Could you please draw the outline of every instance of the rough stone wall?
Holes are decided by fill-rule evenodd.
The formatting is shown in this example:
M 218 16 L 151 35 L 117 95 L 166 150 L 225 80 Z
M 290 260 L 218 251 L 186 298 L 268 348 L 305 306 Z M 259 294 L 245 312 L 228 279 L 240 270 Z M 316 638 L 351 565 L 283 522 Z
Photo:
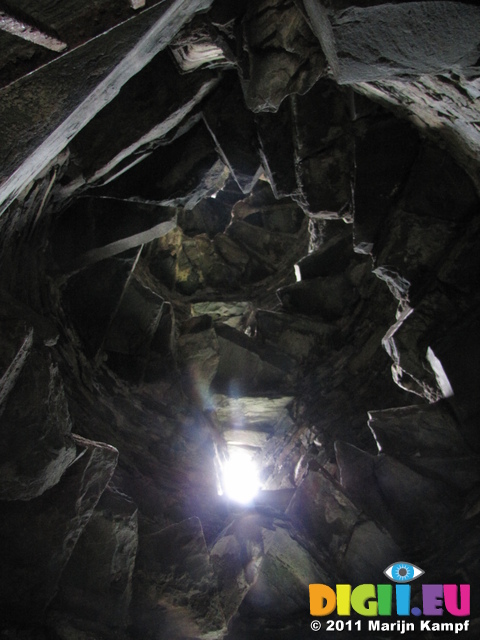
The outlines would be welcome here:
M 189 3 L 179 1 L 106 8 L 102 2 L 87 3 L 72 27 L 55 2 L 46 10 L 22 1 L 10 13 L 68 42 L 67 52 L 42 54 L 34 42 L 26 55 L 15 39 L 2 61 L 1 122 L 3 148 L 0 229 L 0 536 L 3 550 L 0 574 L 0 635 L 21 640 L 191 640 L 310 639 L 309 583 L 385 583 L 384 568 L 401 558 L 422 567 L 429 582 L 472 584 L 471 638 L 479 633 L 478 599 L 479 453 L 479 206 L 478 6 L 468 2 L 383 2 L 335 0 Z M 241 508 L 218 493 L 219 471 L 231 446 L 246 446 L 260 466 L 263 489 L 251 505 Z M 97 11 L 97 32 L 77 31 Z M 413 583 L 412 606 L 419 603 L 419 586 Z

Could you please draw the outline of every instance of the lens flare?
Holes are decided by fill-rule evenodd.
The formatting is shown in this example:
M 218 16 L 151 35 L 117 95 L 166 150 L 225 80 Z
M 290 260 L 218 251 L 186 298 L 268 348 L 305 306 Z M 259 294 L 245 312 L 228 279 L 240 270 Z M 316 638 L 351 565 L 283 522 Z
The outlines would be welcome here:
M 223 481 L 224 491 L 227 497 L 236 502 L 243 504 L 248 504 L 255 498 L 260 488 L 260 482 L 257 468 L 250 454 L 243 449 L 236 447 L 230 447 L 229 458 L 224 464 L 223 469 Z

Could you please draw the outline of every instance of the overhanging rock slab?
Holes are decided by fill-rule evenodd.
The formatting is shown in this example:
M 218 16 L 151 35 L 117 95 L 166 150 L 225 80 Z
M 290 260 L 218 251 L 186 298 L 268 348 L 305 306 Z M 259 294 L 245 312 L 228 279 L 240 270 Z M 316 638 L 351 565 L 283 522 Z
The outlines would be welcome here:
M 170 0 L 148 10 L 117 27 L 62 56 L 48 65 L 8 86 L 0 92 L 0 120 L 3 124 L 0 139 L 0 155 L 4 160 L 0 174 L 0 202 L 8 205 L 31 180 L 40 172 L 97 113 L 117 95 L 120 89 L 134 74 L 138 72 L 160 51 L 168 45 L 174 35 L 195 12 L 210 7 L 212 0 Z
M 149 242 L 166 234 L 176 227 L 176 209 L 147 203 L 140 203 L 112 198 L 85 197 L 79 199 L 60 216 L 53 237 L 53 252 L 57 262 L 62 270 L 70 271 L 84 267 Z
M 319 39 L 338 83 L 370 81 L 403 75 L 434 74 L 453 69 L 460 72 L 474 66 L 478 58 L 480 8 L 464 2 L 443 1 L 383 3 L 376 0 L 359 3 L 355 2 L 330 2 L 326 0 L 305 0 L 305 6 L 313 29 Z
M 83 530 L 88 522 L 98 501 L 113 473 L 118 459 L 118 452 L 114 447 L 74 436 L 78 454 L 77 459 L 70 467 L 56 486 L 37 499 L 24 502 L 17 501 L 0 504 L 1 515 L 0 538 L 3 548 L 8 548 L 8 554 L 2 555 L 0 577 L 0 589 L 3 619 L 24 623 L 26 617 L 31 621 L 38 619 L 55 594 L 59 579 Z M 18 535 L 12 539 L 11 530 L 17 531 Z

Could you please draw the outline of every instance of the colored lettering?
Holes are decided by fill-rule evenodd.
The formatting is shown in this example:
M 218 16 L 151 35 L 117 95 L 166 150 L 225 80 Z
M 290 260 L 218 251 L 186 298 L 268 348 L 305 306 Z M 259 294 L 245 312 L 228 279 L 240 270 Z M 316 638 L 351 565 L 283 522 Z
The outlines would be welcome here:
M 460 606 L 458 606 L 458 589 L 457 585 L 451 584 L 444 584 L 444 595 L 445 607 L 449 613 L 455 616 L 466 616 L 470 615 L 470 585 L 466 584 L 460 585 Z
M 309 584 L 310 602 L 310 613 L 314 616 L 327 616 L 335 610 L 336 602 L 336 594 L 329 586 L 322 584 Z
M 377 615 L 378 608 L 377 606 L 375 586 L 371 584 L 364 584 L 356 587 L 351 594 L 351 604 L 353 609 L 359 614 L 365 616 L 373 616 Z
M 410 615 L 410 595 L 411 589 L 410 585 L 404 584 L 397 584 L 395 588 L 396 596 L 396 611 L 397 615 Z
M 422 585 L 423 601 L 423 614 L 426 616 L 436 616 L 443 615 L 443 609 L 441 605 L 443 604 L 443 585 L 439 584 L 435 584 L 431 585 Z
M 387 616 L 391 615 L 392 607 L 392 585 L 388 584 L 381 584 L 377 586 L 378 614 Z
M 337 609 L 338 616 L 351 616 L 351 610 L 362 616 L 391 616 L 393 588 L 391 584 L 360 584 L 352 590 L 352 586 L 348 584 L 336 584 L 336 591 L 324 584 L 310 584 L 309 588 L 310 592 L 310 612 L 312 616 L 328 616 Z M 410 610 L 411 596 L 411 586 L 407 584 L 395 584 L 396 614 L 400 616 L 442 616 L 445 608 L 452 616 L 470 616 L 470 585 L 466 584 L 457 585 L 427 584 L 422 585 L 423 605 L 422 609 L 415 607 Z
M 337 614 L 341 616 L 346 616 L 350 615 L 351 610 L 350 606 L 351 598 L 351 593 L 352 589 L 351 585 L 345 584 L 337 584 L 336 590 L 337 604 Z

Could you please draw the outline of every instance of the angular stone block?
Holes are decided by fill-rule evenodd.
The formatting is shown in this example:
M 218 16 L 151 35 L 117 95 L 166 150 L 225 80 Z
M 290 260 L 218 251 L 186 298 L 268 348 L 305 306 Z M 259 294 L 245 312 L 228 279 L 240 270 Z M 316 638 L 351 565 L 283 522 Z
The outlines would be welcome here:
M 429 405 L 418 405 L 388 409 L 377 411 L 369 411 L 369 426 L 374 435 L 381 452 L 395 456 L 413 456 L 432 457 L 443 456 L 450 457 L 465 454 L 469 450 L 458 428 L 458 424 L 447 402 L 443 400 Z
M 229 174 L 229 169 L 219 157 L 210 134 L 202 121 L 190 130 L 177 138 L 171 144 L 157 149 L 141 162 L 99 190 L 100 194 L 116 198 L 155 202 L 167 206 L 182 206 L 187 209 L 192 209 L 204 198 L 215 193 L 222 188 Z
M 463 2 L 445 1 L 384 3 L 377 0 L 362 2 L 360 6 L 352 2 L 333 2 L 326 0 L 305 0 L 304 4 L 314 31 L 321 42 L 336 80 L 340 83 L 364 82 L 409 74 L 437 74 L 452 68 L 461 73 L 475 65 L 478 58 L 478 35 L 480 27 L 480 7 Z
M 62 294 L 63 304 L 90 355 L 95 355 L 103 343 L 108 329 L 114 317 L 130 278 L 135 264 L 135 259 L 110 258 L 99 262 L 70 277 Z
M 0 121 L 6 125 L 2 128 L 1 145 L 1 155 L 9 159 L 0 172 L 0 202 L 11 202 L 65 147 L 75 134 L 93 118 L 116 94 L 123 85 L 169 43 L 176 32 L 196 11 L 208 8 L 212 0 L 196 0 L 186 6 L 182 0 L 174 0 L 147 9 L 137 16 L 93 39 L 84 46 L 76 48 L 2 90 L 0 104 Z
M 242 220 L 238 220 L 231 223 L 226 231 L 227 237 L 231 239 L 245 251 L 256 259 L 258 263 L 263 264 L 266 274 L 274 272 L 274 266 L 279 266 L 286 253 L 291 251 L 295 251 L 295 247 L 292 247 L 292 240 L 288 235 L 258 227 Z
M 190 400 L 203 411 L 211 408 L 209 390 L 211 384 L 217 373 L 220 359 L 220 348 L 210 316 L 205 315 L 189 320 L 184 327 L 183 332 L 177 339 L 177 359 L 182 377 L 182 385 Z
M 198 266 L 200 277 L 206 287 L 224 290 L 233 290 L 238 289 L 246 271 L 245 267 L 250 263 L 249 255 L 223 234 L 219 234 L 212 242 L 204 236 L 199 236 L 191 243 L 185 243 L 185 258 Z
M 216 329 L 220 351 L 220 360 L 216 377 L 213 383 L 215 388 L 222 392 L 232 389 L 235 395 L 239 393 L 260 392 L 273 389 L 279 392 L 284 392 L 291 387 L 296 372 L 294 368 L 294 360 L 274 347 L 263 347 L 254 340 L 226 325 L 219 325 Z
M 118 308 L 106 334 L 104 348 L 108 351 L 130 355 L 147 357 L 151 342 L 159 326 L 165 300 L 149 288 L 142 284 L 138 277 L 133 276 L 129 281 Z
M 335 447 L 342 485 L 355 504 L 363 509 L 374 520 L 387 528 L 393 539 L 400 544 L 425 544 L 427 537 L 433 538 L 439 518 L 446 523 L 456 516 L 458 507 L 455 503 L 453 493 L 449 493 L 445 484 L 438 479 L 434 480 L 413 470 L 388 455 L 372 456 L 348 444 L 337 442 Z M 444 537 L 446 529 L 442 529 L 438 534 Z
M 221 602 L 228 623 L 240 609 L 242 615 L 255 617 L 260 614 L 264 618 L 276 620 L 284 619 L 289 615 L 298 614 L 308 608 L 308 584 L 314 583 L 328 582 L 328 576 L 325 572 L 294 537 L 296 533 L 270 518 L 256 514 L 251 514 L 238 517 L 221 534 L 211 550 L 211 558 L 218 580 Z
M 391 531 L 395 524 L 395 519 L 389 508 L 388 504 L 378 485 L 375 473 L 376 458 L 360 449 L 347 443 L 335 442 L 335 448 L 336 458 L 340 474 L 340 483 L 357 508 L 365 511 L 367 515 Z
M 223 432 L 223 435 L 228 445 L 241 446 L 252 448 L 262 449 L 268 440 L 268 433 L 251 430 L 247 430 L 231 429 Z
M 247 105 L 253 112 L 266 111 L 277 111 L 284 98 L 293 93 L 303 94 L 308 91 L 318 78 L 326 74 L 326 61 L 323 53 L 305 20 L 301 10 L 292 2 L 285 3 L 281 0 L 262 0 L 250 6 L 243 21 L 244 44 L 248 57 L 244 70 L 243 87 Z
M 157 272 L 161 281 L 165 281 L 181 295 L 189 296 L 202 289 L 211 288 L 230 291 L 239 289 L 242 282 L 249 279 L 250 271 L 254 270 L 255 262 L 242 248 L 224 234 L 218 234 L 212 241 L 204 234 L 191 238 L 177 234 L 159 244 L 163 250 L 163 263 Z
M 81 175 L 73 177 L 77 182 L 80 178 L 89 184 L 101 184 L 112 179 L 128 164 L 136 161 L 141 150 L 147 151 L 182 122 L 213 89 L 220 82 L 217 73 L 206 70 L 180 77 L 168 52 L 161 52 L 143 69 L 124 85 L 118 95 L 79 132 L 69 145 L 74 170 Z
M 343 558 L 342 569 L 351 585 L 368 583 L 379 584 L 384 580 L 383 572 L 387 566 L 395 562 L 402 556 L 402 551 L 387 532 L 383 531 L 372 521 L 358 523 L 353 531 Z
M 329 579 L 327 572 L 322 568 L 292 534 L 285 528 L 279 526 L 271 530 L 265 528 L 262 532 L 264 556 L 252 586 L 248 591 L 242 604 L 242 609 L 246 614 L 251 613 L 275 619 L 286 619 L 290 616 L 303 613 L 309 604 L 307 586 L 313 583 L 327 583 Z
M 179 209 L 177 216 L 177 223 L 186 235 L 193 236 L 201 234 L 206 234 L 211 240 L 219 233 L 224 232 L 231 219 L 231 208 L 222 203 L 220 199 L 210 197 L 200 201 L 192 210 Z
M 389 117 L 367 122 L 366 129 L 356 137 L 355 148 L 354 231 L 354 250 L 360 253 L 371 253 L 380 233 L 385 226 L 387 217 L 392 207 L 397 201 L 419 151 L 419 136 L 415 129 L 409 124 L 398 119 Z
M 103 349 L 108 353 L 108 365 L 122 377 L 136 383 L 142 382 L 151 357 L 156 355 L 165 354 L 165 348 L 157 351 L 155 339 L 157 334 L 164 331 L 168 334 L 170 330 L 169 322 L 161 324 L 165 306 L 168 315 L 168 308 L 165 304 L 165 300 L 151 289 L 143 284 L 139 277 L 133 275 L 129 280 L 116 310 L 108 327 L 104 338 Z
M 294 129 L 295 162 L 297 181 L 300 193 L 298 200 L 304 210 L 312 216 L 324 219 L 352 218 L 352 194 L 354 170 L 354 141 L 348 131 L 351 117 L 349 96 L 330 80 L 320 79 L 306 95 L 296 96 L 291 99 Z
M 75 460 L 76 448 L 70 434 L 72 425 L 61 377 L 57 367 L 52 363 L 47 349 L 40 350 L 33 346 L 33 329 L 29 340 L 24 341 L 16 357 L 0 381 L 0 428 L 3 435 L 0 447 L 0 473 L 2 480 L 0 487 L 0 500 L 29 500 L 40 495 L 57 484 L 68 467 Z
M 443 530 L 436 529 L 439 521 L 447 523 L 453 522 L 459 507 L 455 494 L 448 491 L 447 485 L 438 479 L 433 479 L 422 473 L 416 472 L 389 456 L 384 456 L 377 459 L 375 467 L 375 474 L 380 490 L 397 522 L 397 530 L 401 532 L 406 539 L 426 540 L 427 534 L 433 538 L 438 534 L 442 540 L 448 528 L 448 524 Z M 396 537 L 396 531 L 390 531 L 392 536 Z
M 255 117 L 260 144 L 260 153 L 263 165 L 276 198 L 299 195 L 295 169 L 293 126 L 290 100 L 283 100 L 276 113 L 262 112 L 257 113 Z
M 143 381 L 147 383 L 156 382 L 161 380 L 170 375 L 175 368 L 175 334 L 176 326 L 175 319 L 171 303 L 164 303 L 161 316 L 157 330 L 154 334 L 151 342 L 147 360 L 143 373 Z
M 155 533 L 140 535 L 138 554 L 134 577 L 132 607 L 133 627 L 142 637 L 158 640 L 180 640 L 186 637 L 220 640 L 225 634 L 225 620 L 218 594 L 216 581 L 206 544 L 200 520 L 195 517 L 170 526 Z
M 475 457 L 467 455 L 462 457 L 441 457 L 431 458 L 415 457 L 407 461 L 408 466 L 419 473 L 433 479 L 437 479 L 455 491 L 460 498 L 465 496 L 479 486 L 480 480 L 480 473 L 479 456 Z
M 298 280 L 304 281 L 320 277 L 326 277 L 336 273 L 344 272 L 347 266 L 352 259 L 358 261 L 357 257 L 353 254 L 351 231 L 348 227 L 345 232 L 336 235 L 324 242 L 318 250 L 310 253 L 299 260 L 295 266 Z
M 269 231 L 290 234 L 297 234 L 300 230 L 305 217 L 303 212 L 299 206 L 289 198 L 276 198 L 269 183 L 261 179 L 248 197 L 235 203 L 231 213 L 232 221 L 243 220 L 255 226 L 264 228 Z
M 217 394 L 213 397 L 218 422 L 222 428 L 227 429 L 232 428 L 242 430 L 249 430 L 269 432 L 274 431 L 276 424 L 286 415 L 286 409 L 293 399 L 293 396 L 271 397 L 254 397 L 244 396 L 236 398 Z
M 321 316 L 326 322 L 337 320 L 345 314 L 355 305 L 359 298 L 358 292 L 344 275 L 339 274 L 329 277 L 311 279 L 283 287 L 276 292 L 284 308 L 289 311 L 296 311 L 303 314 Z
M 194 303 L 191 306 L 192 317 L 196 317 L 207 314 L 212 318 L 213 322 L 221 322 L 240 331 L 245 330 L 248 325 L 248 318 L 254 311 L 250 303 L 243 301 L 239 302 L 231 301 L 209 301 Z
M 381 236 L 373 249 L 374 259 L 374 268 L 373 273 L 382 280 L 386 281 L 392 293 L 398 300 L 403 301 L 409 300 L 413 306 L 436 276 L 436 270 L 441 264 L 458 230 L 458 225 L 452 222 L 428 217 L 423 217 L 395 208 L 390 217 L 384 221 L 384 228 Z
M 285 352 L 291 357 L 300 362 L 305 362 L 311 354 L 316 354 L 323 348 L 330 348 L 336 338 L 338 330 L 334 325 L 306 317 L 302 317 L 288 313 L 259 310 L 255 315 L 257 336 L 266 344 L 271 344 Z
M 224 80 L 221 86 L 203 107 L 203 117 L 221 156 L 241 190 L 245 193 L 249 193 L 257 181 L 263 170 L 261 166 L 258 151 L 258 140 L 253 115 L 245 106 L 242 91 L 235 74 L 233 82 Z
M 387 332 L 382 340 L 382 344 L 393 362 L 392 371 L 394 380 L 401 388 L 426 398 L 430 403 L 441 399 L 444 395 L 432 367 L 428 361 L 428 349 L 438 332 L 438 323 L 448 323 L 449 318 L 455 318 L 457 313 L 454 304 L 439 291 L 433 291 L 424 297 L 414 310 L 407 307 L 399 316 L 397 321 Z
M 343 139 L 335 144 L 331 149 L 323 150 L 310 157 L 302 159 L 297 165 L 297 181 L 302 194 L 299 201 L 304 210 L 313 217 L 320 219 L 351 219 L 353 186 L 353 145 L 350 141 Z
M 58 484 L 38 498 L 24 502 L 1 502 L 0 507 L 1 513 L 0 540 L 3 548 L 8 550 L 8 554 L 2 554 L 0 577 L 0 591 L 4 620 L 23 623 L 27 619 L 32 622 L 39 620 L 45 608 L 55 595 L 61 575 L 82 532 L 90 519 L 97 503 L 112 475 L 117 464 L 118 452 L 114 447 L 74 436 L 77 447 L 77 459 L 68 469 Z
M 297 489 L 289 505 L 286 513 L 295 522 L 299 522 L 310 538 L 328 552 L 334 560 L 338 562 L 344 548 L 348 543 L 360 515 L 360 511 L 343 492 L 330 480 L 320 472 L 310 471 Z
M 80 198 L 59 217 L 53 233 L 52 246 L 55 259 L 63 271 L 73 271 L 147 243 L 166 234 L 175 228 L 177 209 L 159 206 L 154 204 L 132 202 L 110 198 L 85 197 Z
M 57 595 L 52 604 L 53 611 L 62 611 L 63 616 L 67 611 L 69 619 L 77 617 L 88 631 L 90 625 L 100 622 L 100 630 L 112 637 L 126 629 L 129 622 L 129 610 L 132 593 L 132 578 L 138 542 L 137 506 L 124 495 L 107 486 L 83 532 L 61 577 Z

